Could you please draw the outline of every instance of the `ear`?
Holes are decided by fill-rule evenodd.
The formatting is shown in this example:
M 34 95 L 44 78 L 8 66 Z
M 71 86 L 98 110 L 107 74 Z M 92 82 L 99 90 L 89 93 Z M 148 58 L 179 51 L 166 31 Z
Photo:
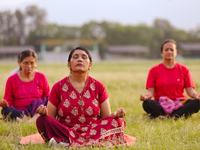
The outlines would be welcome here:
M 91 62 L 90 62 L 88 70 L 91 70 L 92 64 Z
M 36 61 L 35 68 L 37 68 L 37 63 Z
M 21 62 L 19 61 L 18 60 L 18 65 L 21 66 Z
M 69 70 L 71 70 L 71 65 L 69 61 L 68 64 Z

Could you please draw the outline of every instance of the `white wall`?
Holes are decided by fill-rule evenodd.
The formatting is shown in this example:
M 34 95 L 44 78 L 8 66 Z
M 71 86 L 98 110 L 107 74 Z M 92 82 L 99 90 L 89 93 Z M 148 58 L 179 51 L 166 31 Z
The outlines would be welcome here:
M 41 52 L 38 54 L 39 58 L 38 60 L 40 61 L 47 62 L 66 62 L 68 61 L 68 57 L 70 52 L 50 52 L 44 51 L 46 52 Z M 99 62 L 100 60 L 99 52 L 97 51 L 89 51 L 90 54 L 92 58 L 93 63 L 94 62 Z

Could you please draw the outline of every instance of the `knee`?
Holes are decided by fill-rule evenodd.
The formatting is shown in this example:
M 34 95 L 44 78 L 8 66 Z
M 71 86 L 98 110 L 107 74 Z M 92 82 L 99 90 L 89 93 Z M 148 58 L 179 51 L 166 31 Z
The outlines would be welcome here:
M 46 124 L 50 124 L 53 119 L 56 119 L 52 117 L 45 115 L 47 116 L 39 116 L 36 121 L 36 125 L 37 127 L 41 127 L 45 125 Z
M 191 100 L 191 102 L 192 102 L 194 107 L 198 107 L 199 110 L 200 108 L 200 101 L 196 99 L 195 100 Z
M 39 128 L 43 126 L 47 119 L 45 119 L 49 116 L 39 116 L 36 120 L 36 126 Z
M 4 113 L 6 109 L 6 107 L 4 107 L 3 109 L 2 107 L 1 114 L 5 114 Z
M 150 107 L 151 103 L 151 100 L 147 100 L 143 102 L 143 109 L 145 110 Z
M 9 114 L 11 112 L 9 108 L 10 107 L 4 107 L 3 109 L 2 107 L 1 114 L 5 116 Z

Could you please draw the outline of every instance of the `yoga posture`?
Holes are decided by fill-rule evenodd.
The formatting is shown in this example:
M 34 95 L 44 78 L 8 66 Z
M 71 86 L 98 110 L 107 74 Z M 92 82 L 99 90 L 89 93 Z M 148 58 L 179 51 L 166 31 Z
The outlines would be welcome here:
M 173 117 L 177 117 L 185 116 L 186 118 L 194 113 L 198 112 L 200 108 L 200 96 L 194 89 L 194 85 L 192 77 L 190 72 L 188 68 L 184 65 L 176 62 L 175 58 L 177 54 L 177 45 L 174 40 L 168 39 L 163 42 L 161 46 L 161 54 L 163 58 L 163 62 L 151 68 L 148 75 L 146 86 L 147 91 L 145 95 L 140 95 L 140 100 L 143 101 L 143 109 L 152 117 L 164 116 Z M 188 95 L 191 99 L 186 99 L 185 90 Z M 154 100 L 150 99 L 154 96 Z
M 39 132 L 42 136 L 46 142 L 49 141 L 49 146 L 62 144 L 64 143 L 73 147 L 85 146 L 90 145 L 107 146 L 119 144 L 125 144 L 127 143 L 125 139 L 123 131 L 126 124 L 124 120 L 118 118 L 122 118 L 125 116 L 125 112 L 123 108 L 122 108 L 111 114 L 111 111 L 109 101 L 109 96 L 104 85 L 99 81 L 89 76 L 88 75 L 88 70 L 90 70 L 92 65 L 92 59 L 87 49 L 81 47 L 77 47 L 70 52 L 68 59 L 68 66 L 70 70 L 70 75 L 59 81 L 52 88 L 47 106 L 47 108 L 42 105 L 38 108 L 37 112 L 42 115 L 36 120 L 36 124 Z
M 19 120 L 24 118 L 28 119 L 30 117 L 28 116 L 33 117 L 36 113 L 37 108 L 42 104 L 47 105 L 48 98 L 50 91 L 49 83 L 48 82 L 47 77 L 43 74 L 37 71 L 35 71 L 35 69 L 37 65 L 37 55 L 35 51 L 31 50 L 26 50 L 22 52 L 21 52 L 18 57 L 18 62 L 20 69 L 18 72 L 10 76 L 7 81 L 5 91 L 4 97 L 0 102 L 0 106 L 3 107 L 1 112 L 4 117 L 6 118 L 17 119 Z

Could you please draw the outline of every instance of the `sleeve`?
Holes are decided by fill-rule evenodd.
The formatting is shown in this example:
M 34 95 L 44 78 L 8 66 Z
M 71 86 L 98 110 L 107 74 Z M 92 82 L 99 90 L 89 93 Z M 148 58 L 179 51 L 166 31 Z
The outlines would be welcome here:
M 49 98 L 49 100 L 55 107 L 59 107 L 58 106 L 60 102 L 60 94 L 61 96 L 60 90 L 61 92 L 60 87 L 60 82 L 56 82 L 58 83 L 55 83 L 51 90 Z
M 48 96 L 49 96 L 50 92 L 50 88 L 48 80 L 46 76 L 47 75 L 44 75 L 43 86 L 44 90 L 43 88 L 43 99 Z
M 8 103 L 9 106 L 13 106 L 14 97 L 13 92 L 12 78 L 9 77 L 6 83 L 5 91 L 4 98 Z
M 186 67 L 184 75 L 184 86 L 185 88 L 190 87 L 194 88 L 195 87 L 194 84 L 192 76 L 190 70 L 189 72 L 189 68 Z
M 97 82 L 98 92 L 99 90 L 98 94 L 99 92 L 99 100 L 100 104 L 104 102 L 104 101 L 108 99 L 109 96 L 107 91 L 106 88 L 103 83 L 99 82 Z
M 156 77 L 154 69 L 155 70 L 154 68 L 151 68 L 148 74 L 146 85 L 146 89 L 151 88 L 156 86 Z

